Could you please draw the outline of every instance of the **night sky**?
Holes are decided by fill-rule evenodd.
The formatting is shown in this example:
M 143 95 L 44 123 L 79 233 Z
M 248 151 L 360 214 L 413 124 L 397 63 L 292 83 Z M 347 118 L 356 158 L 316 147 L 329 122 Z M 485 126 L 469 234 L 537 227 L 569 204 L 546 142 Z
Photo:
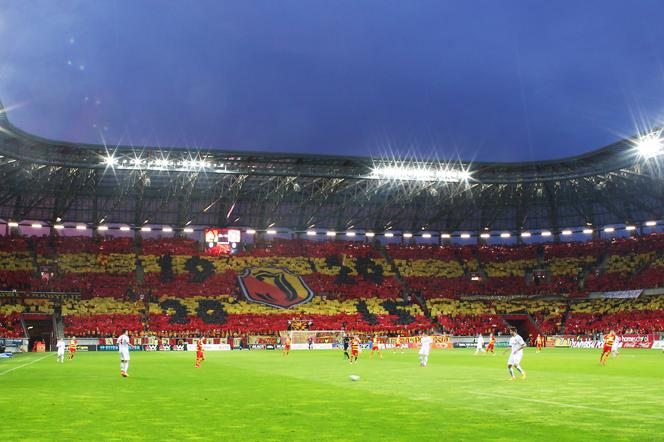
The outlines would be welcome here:
M 597 149 L 664 119 L 664 3 L 660 0 L 536 1 L 300 0 L 174 1 L 150 0 L 82 1 L 56 0 L 0 0 L 0 96 L 14 125 L 43 137 L 80 142 L 309 153 L 345 155 L 405 156 L 492 161 L 527 161 L 571 156 Z

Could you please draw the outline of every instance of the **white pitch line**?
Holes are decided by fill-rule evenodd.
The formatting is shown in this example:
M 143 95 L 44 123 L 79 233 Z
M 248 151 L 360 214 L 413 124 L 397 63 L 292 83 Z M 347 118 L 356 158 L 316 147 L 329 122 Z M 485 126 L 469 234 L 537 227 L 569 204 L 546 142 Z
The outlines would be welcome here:
M 48 357 L 53 356 L 50 354 L 48 354 L 40 358 L 19 366 L 9 369 L 3 372 L 0 372 L 0 376 L 2 376 L 8 373 L 18 369 L 32 364 L 40 361 Z
M 557 406 L 570 408 L 585 409 L 605 413 L 618 413 L 647 418 L 652 419 L 661 420 L 662 416 L 657 416 L 638 413 L 626 413 L 622 410 L 616 409 L 607 409 L 575 404 L 570 404 L 558 402 L 514 396 L 494 394 L 482 392 L 471 392 L 471 393 L 482 396 L 489 396 L 491 397 L 512 399 Z

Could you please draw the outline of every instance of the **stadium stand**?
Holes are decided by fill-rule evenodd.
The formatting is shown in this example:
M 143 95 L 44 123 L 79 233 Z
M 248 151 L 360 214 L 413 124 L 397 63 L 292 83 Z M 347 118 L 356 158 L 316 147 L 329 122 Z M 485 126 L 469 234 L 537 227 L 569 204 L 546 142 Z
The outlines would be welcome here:
M 659 275 L 664 263 L 661 253 L 664 235 L 653 235 L 609 241 L 517 246 L 467 246 L 373 245 L 362 242 L 279 240 L 258 244 L 234 256 L 207 256 L 196 241 L 183 239 L 154 239 L 137 242 L 127 238 L 41 237 L 0 237 L 0 281 L 4 290 L 44 290 L 80 293 L 80 299 L 68 299 L 61 307 L 66 334 L 81 336 L 112 336 L 125 327 L 138 335 L 146 333 L 223 336 L 247 333 L 273 334 L 288 327 L 288 321 L 295 318 L 312 323 L 312 329 L 320 330 L 345 328 L 359 331 L 409 334 L 435 327 L 450 334 L 506 333 L 508 325 L 501 316 L 516 313 L 527 314 L 543 333 L 591 333 L 613 327 L 622 331 L 645 332 L 662 329 L 663 297 L 648 297 L 622 301 L 583 300 L 590 291 L 658 287 L 664 278 Z M 316 294 L 311 301 L 285 310 L 245 301 L 237 280 L 245 268 L 284 267 L 302 278 Z M 0 332 L 11 337 L 21 333 L 20 313 L 53 313 L 53 301 L 25 299 L 14 302 L 4 302 L 0 309 Z M 44 265 L 55 270 L 47 281 L 37 275 Z M 558 299 L 532 299 L 536 296 L 558 297 Z

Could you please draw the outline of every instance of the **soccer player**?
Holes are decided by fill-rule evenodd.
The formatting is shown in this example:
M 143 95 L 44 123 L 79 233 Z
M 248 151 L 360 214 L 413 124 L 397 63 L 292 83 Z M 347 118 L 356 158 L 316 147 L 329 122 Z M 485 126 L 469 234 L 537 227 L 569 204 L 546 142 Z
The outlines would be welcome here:
M 350 348 L 350 337 L 348 336 L 344 336 L 343 341 L 343 345 L 344 355 L 346 359 L 350 361 L 349 346 Z
M 401 341 L 401 335 L 397 335 L 395 342 L 395 348 L 394 352 L 395 354 L 398 348 L 403 355 L 403 349 Z
M 64 340 L 60 339 L 59 339 L 56 344 L 57 352 L 57 361 L 61 363 L 64 363 L 65 348 L 65 344 Z
M 420 340 L 420 345 L 421 347 L 418 354 L 419 354 L 420 366 L 422 367 L 426 367 L 428 363 L 428 355 L 429 357 L 431 343 L 434 341 L 426 333 L 422 333 Z
M 522 337 L 518 335 L 516 329 L 511 329 L 510 331 L 512 336 L 509 341 L 509 347 L 511 348 L 511 352 L 508 361 L 508 370 L 511 376 L 511 380 L 515 380 L 515 376 L 513 368 L 515 368 L 522 374 L 522 379 L 526 379 L 526 372 L 521 368 L 520 363 L 522 359 L 523 355 L 523 350 L 526 346 L 526 344 L 522 338 Z
M 536 345 L 537 351 L 535 352 L 539 353 L 541 350 L 543 346 L 544 339 L 539 333 L 536 338 Z
M 479 352 L 483 352 L 485 351 L 483 347 L 484 347 L 484 342 L 482 334 L 480 333 L 477 338 L 476 349 L 475 354 L 476 356 Z
M 313 346 L 314 340 L 312 336 L 309 336 L 307 340 L 308 344 L 308 348 L 309 350 L 313 350 Z
M 73 360 L 73 359 L 75 355 L 78 342 L 75 336 L 72 336 L 72 337 L 69 343 L 68 350 L 69 348 L 68 360 Z
M 129 347 L 130 341 L 127 329 L 123 329 L 122 334 L 118 337 L 117 342 L 120 358 L 121 377 L 128 377 L 128 369 L 130 357 L 129 352 Z
M 370 358 L 373 359 L 374 353 L 374 352 L 378 352 L 379 359 L 382 359 L 382 354 L 379 348 L 379 339 L 378 334 L 374 334 L 373 338 L 372 339 L 372 348 Z
M 612 343 L 612 348 L 611 353 L 614 358 L 617 358 L 619 355 L 619 350 L 621 346 L 622 340 L 619 336 L 616 336 L 616 337 L 613 344 Z
M 351 341 L 351 353 L 350 362 L 351 364 L 357 362 L 359 354 L 360 341 L 358 337 L 356 336 L 355 335 Z
M 291 340 L 290 336 L 287 335 L 285 340 L 284 343 L 284 349 L 283 356 L 285 356 L 289 355 L 291 347 Z
M 600 364 L 605 365 L 609 355 L 611 353 L 613 345 L 616 339 L 615 331 L 611 330 L 608 334 L 604 336 L 604 344 L 601 356 L 600 357 Z
M 196 359 L 195 368 L 200 368 L 201 364 L 201 362 L 205 360 L 204 354 L 204 350 L 203 346 L 205 343 L 205 338 L 201 338 L 197 341 L 196 354 Z
M 489 339 L 486 349 L 486 353 L 487 355 L 490 351 L 492 355 L 495 356 L 494 348 L 496 340 L 495 336 L 491 332 Z

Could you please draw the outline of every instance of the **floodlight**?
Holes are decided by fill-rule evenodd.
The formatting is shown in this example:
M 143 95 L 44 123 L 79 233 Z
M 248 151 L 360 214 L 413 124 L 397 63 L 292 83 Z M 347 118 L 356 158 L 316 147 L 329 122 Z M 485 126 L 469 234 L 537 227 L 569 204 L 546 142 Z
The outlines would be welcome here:
M 405 238 L 412 238 L 413 234 L 411 233 L 404 233 L 403 236 Z
M 151 230 L 151 228 L 147 226 L 143 226 L 145 227 L 141 227 L 141 231 L 146 232 L 150 232 Z
M 660 155 L 664 152 L 664 145 L 659 133 L 651 133 L 641 137 L 636 144 L 636 148 L 639 155 L 644 158 L 651 158 Z
M 607 233 L 611 233 L 615 231 L 615 228 L 613 227 L 606 227 L 602 230 Z
M 40 228 L 43 226 L 39 223 L 34 223 L 30 225 L 32 226 L 30 227 L 35 228 Z
M 508 232 L 504 232 L 500 234 L 500 237 L 503 238 L 507 238 L 511 237 L 511 234 Z
M 625 230 L 630 231 L 632 231 L 636 229 L 636 226 L 632 225 L 627 225 L 625 228 Z
M 422 238 L 430 238 L 433 236 L 429 233 L 423 233 L 422 236 Z
M 265 232 L 269 235 L 273 235 L 277 233 L 277 231 L 273 229 L 269 229 Z
M 587 229 L 583 229 L 583 233 L 586 234 L 591 234 L 593 233 L 593 229 L 585 228 Z
M 357 236 L 356 235 L 356 233 L 354 232 L 346 232 L 346 236 L 351 237 Z
M 187 227 L 183 229 L 183 232 L 186 233 L 193 233 L 194 231 L 194 229 L 190 227 Z
M 168 226 L 164 226 L 162 229 L 163 232 L 172 232 L 172 227 Z
M 656 221 L 647 221 L 645 224 L 645 225 L 650 227 L 658 225 Z
M 129 231 L 130 229 L 130 227 L 128 226 L 121 226 L 120 229 L 120 231 Z
M 336 232 L 334 231 L 328 231 L 327 230 L 326 235 L 332 237 L 336 235 Z
M 449 239 L 451 236 L 450 234 L 446 233 L 442 233 L 441 236 L 441 238 L 445 239 Z
M 568 236 L 573 234 L 572 230 L 566 229 L 566 230 L 561 231 L 562 235 Z
M 56 229 L 59 230 L 64 229 L 65 226 L 61 224 L 57 224 L 53 226 L 55 230 Z
M 309 236 L 315 236 L 317 232 L 312 230 L 309 230 L 305 233 Z
M 8 221 L 8 226 L 11 227 L 18 227 L 19 225 L 19 223 L 18 222 L 14 222 L 10 221 L 9 223 Z
M 86 226 L 81 224 L 75 226 L 76 230 L 86 230 Z
M 541 236 L 545 237 L 549 237 L 553 234 L 549 231 L 542 231 L 541 234 Z
M 365 235 L 367 237 L 374 237 L 375 235 L 375 233 L 373 232 L 366 232 Z
M 486 239 L 490 238 L 491 235 L 488 233 L 481 233 L 479 238 Z
M 256 230 L 254 229 L 248 229 L 247 228 L 246 233 L 250 235 L 254 235 L 256 232 Z
M 390 232 L 386 232 L 385 234 L 384 232 L 384 236 L 390 238 L 394 236 L 394 233 Z
M 461 238 L 466 239 L 470 238 L 470 234 L 468 233 L 462 233 L 460 236 Z
M 97 227 L 97 230 L 100 231 L 106 231 L 108 230 L 108 226 L 105 225 L 101 225 Z
M 521 237 L 525 238 L 530 237 L 531 237 L 531 233 L 526 231 L 521 233 Z

